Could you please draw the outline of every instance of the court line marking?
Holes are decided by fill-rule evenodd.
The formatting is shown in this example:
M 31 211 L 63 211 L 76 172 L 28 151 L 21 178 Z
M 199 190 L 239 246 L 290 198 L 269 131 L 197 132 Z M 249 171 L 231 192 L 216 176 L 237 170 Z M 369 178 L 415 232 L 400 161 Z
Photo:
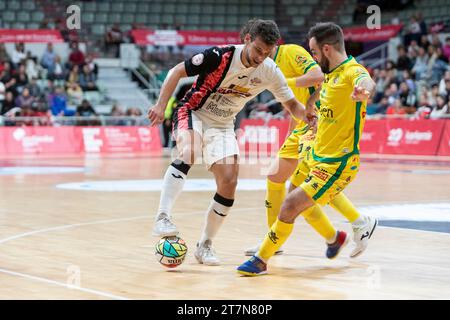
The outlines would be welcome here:
M 113 299 L 118 300 L 131 300 L 125 297 L 115 295 L 97 290 L 86 288 L 75 286 L 71 286 L 66 283 L 56 281 L 41 277 L 31 275 L 17 272 L 0 268 L 0 273 L 16 276 L 36 281 L 63 287 L 67 289 L 71 289 L 80 291 L 96 295 Z
M 138 216 L 126 218 L 122 218 L 103 220 L 94 221 L 82 223 L 71 224 L 63 225 L 47 228 L 35 230 L 23 233 L 6 238 L 0 240 L 0 244 L 1 244 L 17 239 L 29 236 L 36 234 L 44 233 L 54 231 L 69 229 L 71 228 L 84 226 L 100 224 L 105 224 L 126 221 L 130 221 L 144 219 L 152 219 L 153 217 L 149 215 Z M 183 216 L 190 215 L 194 215 L 198 214 L 205 213 L 205 211 L 196 211 L 198 212 L 179 213 L 175 213 Z M 257 210 L 262 208 L 237 208 L 232 211 L 242 211 Z
M 117 300 L 130 300 L 130 298 L 115 295 L 105 292 L 97 290 L 75 286 L 70 286 L 65 283 L 45 278 L 0 268 L 0 273 L 6 274 L 45 283 L 63 287 L 67 289 L 72 289 L 92 294 Z M 64 225 L 36 230 L 20 234 L 0 240 L 0 244 L 2 244 L 17 239 L 37 234 L 60 230 L 70 229 L 71 228 L 90 225 L 103 224 L 144 219 L 151 219 L 152 217 L 148 215 L 143 216 L 139 216 L 127 218 L 112 219 L 95 221 L 92 222 Z M 242 211 L 255 210 L 259 208 L 238 208 L 232 211 Z M 198 211 L 196 212 L 183 213 L 184 216 L 204 213 L 206 211 Z

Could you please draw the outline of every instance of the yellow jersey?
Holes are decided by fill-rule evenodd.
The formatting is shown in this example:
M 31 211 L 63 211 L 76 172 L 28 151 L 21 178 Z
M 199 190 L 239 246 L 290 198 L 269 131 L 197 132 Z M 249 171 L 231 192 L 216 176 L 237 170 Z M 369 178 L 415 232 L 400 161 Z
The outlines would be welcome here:
M 307 88 L 303 87 L 297 87 L 295 78 L 299 77 L 305 74 L 310 70 L 319 66 L 313 59 L 311 55 L 301 46 L 294 44 L 278 45 L 274 60 L 275 62 L 280 69 L 287 80 L 288 85 L 292 90 L 297 100 L 306 105 L 306 103 L 311 94 L 315 91 L 315 87 L 311 87 Z M 306 125 L 303 121 L 299 121 L 295 129 L 302 131 L 306 130 L 305 125 Z
M 325 79 L 320 92 L 320 105 L 318 113 L 318 126 L 315 143 L 312 152 L 314 160 L 322 162 L 336 162 L 345 160 L 355 154 L 359 154 L 359 142 L 362 132 L 365 120 L 367 102 L 356 102 L 350 98 L 355 86 L 363 79 L 370 78 L 368 71 L 362 66 L 350 55 L 348 58 L 335 68 L 325 75 Z

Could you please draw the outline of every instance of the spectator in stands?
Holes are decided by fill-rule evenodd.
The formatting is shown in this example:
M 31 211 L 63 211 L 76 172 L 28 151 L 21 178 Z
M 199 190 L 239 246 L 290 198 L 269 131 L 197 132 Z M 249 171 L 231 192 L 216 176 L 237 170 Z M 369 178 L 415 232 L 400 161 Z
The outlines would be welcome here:
M 15 96 L 16 93 L 15 87 L 16 81 L 17 80 L 13 77 L 10 63 L 9 62 L 5 62 L 4 67 L 4 69 L 0 76 L 0 81 L 3 82 L 7 91 L 12 91 Z
M 431 91 L 428 92 L 428 100 L 431 107 L 432 105 L 433 109 L 437 104 L 437 97 L 439 93 L 439 89 L 438 84 L 434 83 L 431 87 Z
M 28 85 L 29 81 L 28 82 L 28 77 L 26 73 L 26 69 L 24 64 L 21 64 L 20 63 L 18 72 L 14 77 L 16 81 L 15 84 L 15 89 L 19 95 L 21 93 L 24 87 Z
M 421 80 L 425 78 L 427 74 L 428 66 L 428 62 L 429 58 L 424 48 L 423 47 L 419 47 L 418 52 L 415 63 L 412 69 L 413 74 L 415 75 L 415 79 L 417 80 Z
M 37 78 L 33 77 L 35 78 L 31 78 L 31 80 L 27 87 L 30 93 L 30 95 L 37 98 L 38 97 L 41 95 L 41 90 L 38 84 L 37 83 Z
M 443 54 L 447 57 L 448 60 L 450 60 L 450 36 L 445 39 L 445 44 L 442 49 L 443 50 Z
M 119 105 L 115 103 L 112 108 L 109 115 L 112 117 L 117 117 L 119 118 L 125 116 L 125 112 L 123 110 Z M 122 126 L 127 125 L 127 122 L 123 119 L 111 119 L 113 120 L 109 120 L 108 123 L 109 125 L 113 125 Z
M 447 97 L 443 95 L 438 95 L 436 100 L 437 102 L 436 107 L 431 111 L 430 118 L 434 119 L 441 118 L 445 118 L 450 116 L 450 112 Z
M 440 40 L 439 35 L 437 33 L 433 33 L 435 34 L 432 34 L 431 43 L 435 48 L 442 48 L 442 44 Z
M 415 15 L 410 16 L 410 22 L 407 28 L 407 33 L 405 36 L 404 42 L 405 46 L 408 46 L 412 40 L 414 40 L 419 41 L 422 34 L 421 30 L 420 25 Z
M 95 80 L 97 80 L 98 72 L 98 65 L 93 61 L 93 57 L 91 55 L 87 55 L 86 57 L 85 64 L 86 65 L 89 67 L 90 72 L 92 72 L 94 74 L 95 78 Z
M 447 70 L 450 70 L 449 66 L 448 65 L 448 61 L 446 61 L 446 57 L 442 54 L 442 50 L 439 46 L 439 48 L 436 48 L 434 55 L 434 62 L 431 69 L 431 82 L 435 82 L 438 83 L 442 78 Z
M 397 64 L 396 65 L 398 70 L 402 71 L 405 70 L 410 70 L 412 66 L 411 65 L 411 61 L 409 57 L 407 56 L 405 48 L 403 45 L 399 45 L 397 48 L 398 54 Z
M 89 102 L 88 100 L 84 99 L 83 98 L 81 105 L 78 106 L 76 112 L 76 116 L 88 117 L 91 116 L 97 116 L 97 114 L 95 110 Z
M 16 43 L 12 53 L 11 60 L 12 63 L 15 69 L 26 57 L 24 43 Z
M 109 54 L 112 48 L 113 52 L 114 57 L 119 57 L 120 51 L 120 45 L 123 41 L 123 37 L 122 32 L 118 24 L 114 24 L 106 33 L 105 38 L 105 44 L 106 50 Z
M 50 105 L 51 111 L 54 116 L 71 116 L 75 113 L 71 110 L 67 110 L 67 97 L 62 86 L 57 86 L 59 87 L 56 87 L 54 95 L 51 97 L 51 101 Z
M 89 67 L 88 65 L 84 65 L 83 67 L 83 71 L 80 76 L 79 81 L 80 85 L 84 91 L 93 91 L 97 90 L 97 87 L 95 83 L 95 75 L 91 72 Z
M 387 115 L 398 116 L 405 115 L 406 113 L 405 109 L 402 107 L 402 103 L 400 99 L 395 99 L 394 103 L 388 107 L 386 113 Z
M 411 90 L 408 86 L 406 82 L 402 82 L 400 85 L 399 92 L 399 97 L 402 106 L 407 113 L 414 113 L 416 110 L 416 104 L 417 100 L 415 92 Z
M 75 64 L 76 65 L 73 65 L 70 72 L 67 77 L 67 81 L 66 85 L 67 87 L 71 85 L 73 83 L 79 83 L 80 79 L 79 74 L 79 66 Z
M 3 62 L 11 61 L 11 59 L 7 51 L 4 43 L 0 43 L 0 61 Z
M 72 104 L 76 105 L 80 104 L 83 98 L 83 91 L 79 84 L 75 82 L 72 82 L 67 90 L 67 94 L 69 99 L 69 103 Z
M 25 61 L 25 66 L 26 72 L 28 79 L 37 78 L 38 78 L 40 73 L 40 69 L 37 63 L 36 57 L 34 57 L 32 56 L 30 51 L 28 51 L 27 54 Z
M 72 66 L 76 65 L 80 67 L 81 67 L 84 65 L 85 61 L 85 56 L 83 52 L 79 49 L 79 45 L 78 42 L 73 42 L 71 45 L 72 51 L 69 56 L 69 63 L 71 68 Z
M 65 78 L 64 66 L 63 65 L 61 61 L 61 59 L 59 55 L 56 55 L 55 58 L 54 67 L 52 71 L 50 72 L 49 73 L 48 78 L 55 80 L 64 80 Z M 76 66 L 77 68 L 79 67 L 77 66 Z
M 416 14 L 416 18 L 420 28 L 421 36 L 424 35 L 428 34 L 426 22 L 424 20 L 423 15 L 421 11 L 418 11 Z
M 47 84 L 44 88 L 42 94 L 47 100 L 48 104 L 50 104 L 52 98 L 55 92 L 55 88 L 54 81 L 53 79 L 49 79 L 47 80 Z
M 420 39 L 419 44 L 420 47 L 424 48 L 425 51 L 428 52 L 428 48 L 430 45 L 430 43 L 428 39 L 428 35 L 422 35 Z
M 16 107 L 21 108 L 31 108 L 31 107 L 35 100 L 35 97 L 31 96 L 28 88 L 26 86 L 22 91 L 21 93 L 15 100 Z
M 416 92 L 416 85 L 413 79 L 412 80 L 411 72 L 408 70 L 404 70 L 402 74 L 402 78 L 405 83 L 406 83 L 408 87 L 411 92 Z
M 95 110 L 89 102 L 85 98 L 77 108 L 76 112 L 76 116 L 83 117 L 90 117 L 97 116 L 97 114 Z M 101 124 L 99 120 L 77 120 L 77 125 L 85 126 L 90 125 L 99 125 Z
M 5 101 L 5 97 L 6 89 L 4 83 L 0 81 L 0 111 L 3 104 L 4 99 Z
M 0 115 L 4 115 L 15 108 L 16 107 L 13 94 L 11 91 L 6 91 L 5 98 L 5 99 L 3 102 L 1 111 Z
M 390 105 L 393 105 L 394 103 L 399 97 L 398 87 L 396 83 L 391 83 L 387 89 L 385 90 L 385 94 L 383 94 L 387 97 L 389 106 Z
M 43 55 L 41 59 L 41 66 L 46 69 L 47 69 L 49 74 L 50 74 L 54 72 L 55 64 L 56 54 L 53 50 L 53 46 L 52 43 L 48 43 Z

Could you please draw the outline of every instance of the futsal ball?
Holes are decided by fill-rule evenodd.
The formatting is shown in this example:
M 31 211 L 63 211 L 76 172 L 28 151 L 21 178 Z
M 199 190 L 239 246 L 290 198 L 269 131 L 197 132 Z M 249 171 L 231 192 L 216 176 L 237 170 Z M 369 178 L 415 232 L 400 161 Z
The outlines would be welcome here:
M 162 237 L 156 245 L 156 251 L 155 253 L 158 260 L 163 266 L 170 268 L 174 268 L 182 264 L 186 256 L 187 250 L 186 244 L 184 240 L 176 236 L 170 237 Z

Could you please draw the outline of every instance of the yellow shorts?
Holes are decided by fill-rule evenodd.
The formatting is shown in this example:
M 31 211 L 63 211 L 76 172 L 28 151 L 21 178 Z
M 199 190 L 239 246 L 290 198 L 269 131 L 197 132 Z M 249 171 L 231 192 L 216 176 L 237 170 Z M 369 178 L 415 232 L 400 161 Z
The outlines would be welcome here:
M 342 161 L 329 163 L 321 162 L 314 160 L 312 156 L 312 152 L 308 152 L 302 162 L 300 162 L 291 178 L 291 182 L 292 184 L 301 188 L 310 196 L 313 201 L 320 205 L 326 205 L 338 194 L 345 189 L 348 184 L 354 179 L 359 169 L 360 163 L 359 154 L 353 155 Z
M 279 158 L 295 159 L 299 160 L 303 159 L 306 154 L 311 149 L 315 136 L 312 130 L 305 132 L 297 129 L 292 132 L 283 144 L 278 153 Z

